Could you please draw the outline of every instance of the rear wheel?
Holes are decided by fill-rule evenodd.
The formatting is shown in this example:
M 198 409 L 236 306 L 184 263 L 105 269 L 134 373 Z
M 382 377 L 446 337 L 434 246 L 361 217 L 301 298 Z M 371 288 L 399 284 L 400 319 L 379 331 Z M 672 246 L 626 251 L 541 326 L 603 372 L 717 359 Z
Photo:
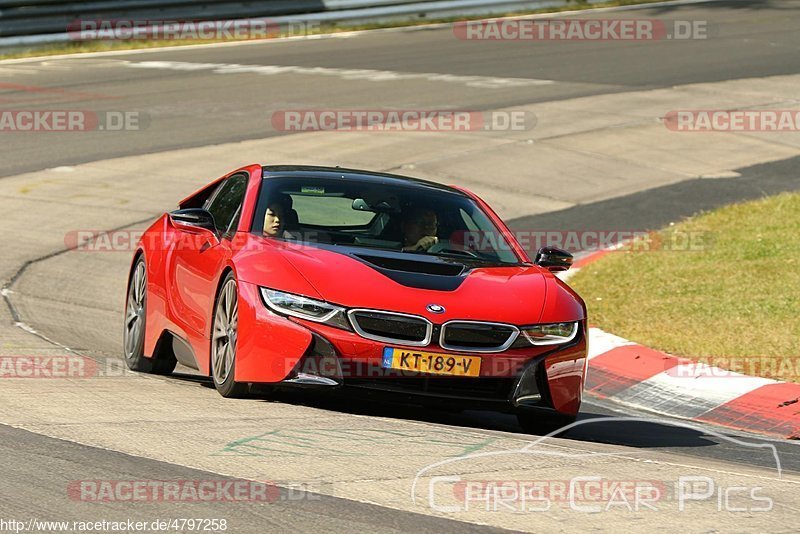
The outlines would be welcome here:
M 224 397 L 228 398 L 243 397 L 247 392 L 248 388 L 247 384 L 234 382 L 235 371 L 238 327 L 238 290 L 237 283 L 232 273 L 229 273 L 221 285 L 216 301 L 211 340 L 211 371 L 214 384 L 218 392 Z
M 576 416 L 572 416 L 560 414 L 545 414 L 534 412 L 518 412 L 517 418 L 520 425 L 526 433 L 540 435 L 545 435 L 558 430 L 576 421 Z
M 125 310 L 123 344 L 124 350 L 124 356 L 127 366 L 133 371 L 158 374 L 170 374 L 174 369 L 177 362 L 173 359 L 166 359 L 162 360 L 144 357 L 144 346 L 146 322 L 147 290 L 147 273 L 145 260 L 141 255 L 137 260 L 129 280 Z

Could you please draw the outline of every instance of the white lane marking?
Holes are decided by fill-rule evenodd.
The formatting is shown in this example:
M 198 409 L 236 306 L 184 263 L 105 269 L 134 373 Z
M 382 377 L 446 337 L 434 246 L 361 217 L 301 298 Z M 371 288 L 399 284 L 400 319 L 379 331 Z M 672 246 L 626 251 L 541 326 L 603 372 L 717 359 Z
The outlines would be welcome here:
M 363 80 L 375 82 L 385 81 L 418 80 L 464 84 L 471 87 L 488 88 L 503 88 L 547 85 L 556 83 L 552 80 L 459 75 L 434 73 L 419 73 L 366 69 L 352 69 L 271 65 L 251 65 L 216 63 L 203 63 L 168 61 L 144 61 L 142 62 L 127 62 L 123 64 L 132 68 L 186 71 L 209 71 L 219 74 L 238 74 L 247 73 L 263 75 L 297 74 L 302 75 L 330 76 L 348 80 Z
M 4 67 L 0 66 L 0 77 L 11 77 L 21 75 L 34 75 L 39 73 L 40 69 L 33 67 L 12 66 Z
M 582 269 L 574 267 L 567 271 L 563 271 L 559 272 L 554 275 L 562 281 L 566 283 L 573 277 Z
M 749 393 L 765 385 L 772 384 L 777 381 L 771 379 L 741 375 L 734 376 L 711 372 L 710 367 L 708 373 L 697 372 L 698 367 L 704 364 L 689 364 L 662 372 L 640 383 L 642 397 L 662 398 L 674 400 L 679 398 L 688 399 L 701 399 L 720 406 Z M 679 367 L 685 367 L 685 371 L 681 371 Z M 698 416 L 709 410 L 703 410 Z
M 604 249 L 585 253 L 579 253 L 575 261 L 579 261 L 597 254 L 601 254 L 605 252 L 612 252 L 620 249 L 630 244 L 632 240 L 625 240 L 614 244 Z M 563 271 L 556 274 L 557 277 L 566 283 L 584 267 L 573 267 L 568 271 Z
M 776 380 L 749 376 L 713 367 L 701 362 L 688 362 L 679 364 L 648 379 L 641 382 L 627 393 L 632 397 L 622 399 L 615 396 L 613 400 L 637 406 L 632 400 L 637 399 L 643 405 L 653 406 L 655 399 L 673 400 L 678 398 L 706 400 L 719 406 L 768 384 L 776 383 Z M 597 328 L 589 328 L 589 360 L 618 347 L 637 345 L 635 343 Z M 654 410 L 660 413 L 675 415 L 671 409 Z M 700 410 L 703 414 L 708 410 Z
M 624 346 L 629 346 L 636 345 L 634 342 L 606 332 L 597 328 L 589 328 L 589 348 L 588 357 L 590 360 L 613 349 Z
M 64 350 L 77 355 L 77 352 L 67 346 L 55 341 L 34 329 L 33 327 L 21 321 L 15 321 L 14 326 L 28 333 L 38 337 Z M 4 290 L 9 292 L 3 294 L 3 296 L 7 296 L 12 291 Z

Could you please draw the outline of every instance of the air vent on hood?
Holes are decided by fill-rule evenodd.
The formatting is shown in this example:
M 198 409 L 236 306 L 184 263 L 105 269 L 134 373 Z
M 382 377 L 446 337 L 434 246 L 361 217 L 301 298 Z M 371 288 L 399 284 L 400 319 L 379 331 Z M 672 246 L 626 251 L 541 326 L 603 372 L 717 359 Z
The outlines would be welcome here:
M 411 259 L 369 255 L 361 254 L 354 254 L 360 259 L 381 268 L 397 271 L 445 276 L 458 276 L 464 271 L 465 267 L 463 264 L 453 263 L 447 263 L 436 261 L 422 261 Z

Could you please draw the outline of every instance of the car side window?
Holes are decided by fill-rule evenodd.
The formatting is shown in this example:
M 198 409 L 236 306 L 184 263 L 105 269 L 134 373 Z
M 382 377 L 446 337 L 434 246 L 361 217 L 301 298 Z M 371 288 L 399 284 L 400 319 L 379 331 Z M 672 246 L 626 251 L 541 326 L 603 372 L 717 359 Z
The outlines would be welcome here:
M 235 219 L 238 220 L 238 215 L 243 202 L 248 180 L 246 175 L 240 174 L 230 177 L 220 184 L 219 188 L 209 200 L 207 204 L 206 209 L 213 215 L 216 229 L 224 234 L 236 229 L 231 227 Z

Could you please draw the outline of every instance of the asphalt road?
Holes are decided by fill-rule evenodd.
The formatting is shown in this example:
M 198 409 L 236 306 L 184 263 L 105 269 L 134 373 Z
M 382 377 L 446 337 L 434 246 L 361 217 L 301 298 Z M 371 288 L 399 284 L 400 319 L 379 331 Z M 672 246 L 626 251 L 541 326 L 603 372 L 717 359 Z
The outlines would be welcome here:
M 127 502 L 81 500 L 79 485 L 68 497 L 64 489 L 72 482 L 102 480 L 131 481 L 215 481 L 236 483 L 237 479 L 220 475 L 42 436 L 0 424 L 0 447 L 4 460 L 3 490 L 0 494 L 0 518 L 38 525 L 34 532 L 47 532 L 44 522 L 56 519 L 70 526 L 63 531 L 78 532 L 73 523 L 92 521 L 118 522 L 122 524 L 132 521 L 150 525 L 155 521 L 170 521 L 178 519 L 209 520 L 225 520 L 225 528 L 214 531 L 253 534 L 267 532 L 338 532 L 367 529 L 371 532 L 405 532 L 411 524 L 416 532 L 472 532 L 503 531 L 472 524 L 393 510 L 379 506 L 317 494 L 307 488 L 279 486 L 280 482 L 264 481 L 269 489 L 262 493 L 253 493 L 252 499 L 229 500 L 201 503 L 191 501 L 177 502 L 159 498 L 155 491 L 151 501 L 134 506 Z M 102 532 L 102 527 L 87 531 Z
M 800 1 L 766 1 L 724 2 L 637 11 L 635 16 L 707 22 L 713 39 L 632 43 L 585 43 L 465 42 L 454 39 L 451 28 L 376 33 L 344 38 L 149 52 L 62 61 L 23 62 L 0 65 L 0 102 L 28 109 L 69 109 L 140 111 L 149 126 L 140 132 L 84 134 L 50 133 L 51 137 L 0 134 L 3 142 L 0 176 L 129 155 L 285 135 L 269 126 L 270 113 L 281 109 L 392 108 L 498 109 L 526 104 L 695 83 L 800 73 Z M 37 514 L 83 519 L 86 515 L 130 517 L 130 507 L 81 508 L 64 499 L 63 481 L 79 479 L 214 478 L 206 473 L 148 459 L 59 441 L 0 425 L 0 445 L 6 458 L 7 487 L 0 493 L 0 515 L 33 517 Z M 739 170 L 743 177 L 724 181 L 695 180 L 510 221 L 512 227 L 585 228 L 602 216 L 609 228 L 653 228 L 695 212 L 728 202 L 799 188 L 797 158 Z M 261 531 L 266 525 L 277 530 L 342 530 L 346 529 L 443 531 L 468 529 L 472 526 L 328 497 L 300 503 L 276 503 L 260 507 L 199 505 L 189 511 L 208 517 L 236 516 L 237 532 Z M 749 450 L 719 436 L 676 427 L 662 417 L 651 423 L 602 423 L 578 428 L 565 437 L 577 443 L 602 443 L 667 452 L 678 462 L 688 458 L 772 467 L 770 457 L 754 457 Z M 514 419 L 475 412 L 455 414 L 378 403 L 366 406 L 324 397 L 299 397 L 288 394 L 281 401 L 357 416 L 385 417 L 495 432 L 519 432 Z M 234 74 L 230 65 L 317 67 L 385 71 L 403 74 L 392 89 L 377 91 L 367 72 L 355 78 L 340 70 L 323 79 L 299 73 L 270 76 Z M 581 419 L 643 414 L 591 399 L 583 407 Z M 116 357 L 119 342 L 115 333 L 83 347 L 97 357 Z M 775 442 L 786 470 L 800 472 L 800 455 L 795 444 Z M 443 83 L 410 74 L 452 74 L 451 82 Z M 54 339 L 93 339 L 91 334 L 72 331 Z M 163 510 L 149 507 L 142 518 L 151 519 Z M 490 84 L 495 87 L 475 86 L 475 75 Z M 165 506 L 162 513 L 173 516 L 181 510 Z M 602 16 L 626 19 L 627 11 Z
M 585 230 L 595 228 L 598 221 L 603 221 L 603 230 L 655 230 L 698 213 L 711 210 L 727 204 L 755 199 L 784 192 L 800 190 L 800 158 L 794 158 L 737 169 L 738 178 L 715 180 L 700 179 L 688 180 L 606 200 L 578 205 L 565 209 L 516 218 L 508 222 L 510 227 L 515 230 L 538 228 L 556 228 L 566 230 Z
M 762 0 L 722 2 L 587 15 L 614 19 L 649 18 L 665 21 L 696 21 L 707 25 L 707 39 L 591 42 L 465 41 L 456 38 L 451 27 L 370 33 L 352 37 L 185 50 L 178 49 L 78 59 L 68 62 L 23 62 L 0 69 L 0 103 L 20 109 L 75 109 L 139 112 L 148 126 L 139 132 L 49 133 L 51 142 L 41 143 L 38 136 L 2 135 L 6 156 L 0 160 L 0 176 L 126 155 L 283 135 L 269 124 L 272 112 L 288 109 L 496 109 L 584 96 L 624 92 L 695 83 L 796 73 L 800 68 L 800 3 L 796 0 Z M 377 91 L 368 78 L 346 79 L 345 75 L 322 78 L 300 74 L 276 76 L 217 74 L 208 68 L 181 70 L 125 67 L 123 62 L 173 62 L 220 65 L 321 67 L 335 69 L 365 69 L 409 74 L 432 73 L 462 77 L 479 76 L 491 79 L 536 80 L 553 81 L 549 84 L 492 88 L 470 86 L 465 80 L 436 84 L 424 79 L 402 79 Z

